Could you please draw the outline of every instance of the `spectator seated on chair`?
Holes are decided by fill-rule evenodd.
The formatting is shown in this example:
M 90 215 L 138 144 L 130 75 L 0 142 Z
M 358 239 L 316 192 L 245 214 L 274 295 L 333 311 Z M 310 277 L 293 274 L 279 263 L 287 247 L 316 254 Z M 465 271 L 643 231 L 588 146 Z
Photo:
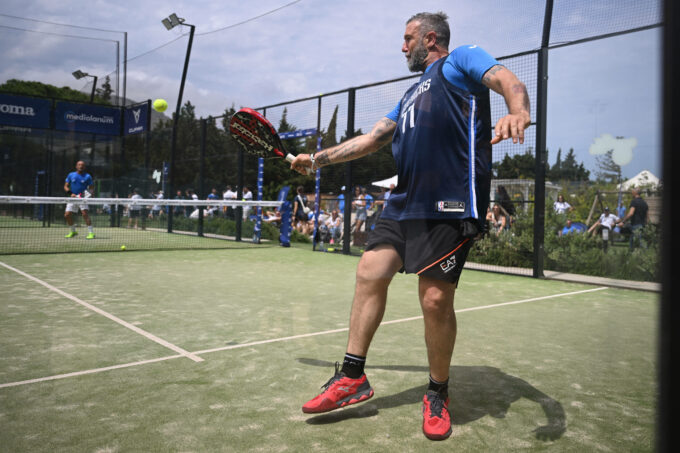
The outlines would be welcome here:
M 603 213 L 600 217 L 587 231 L 594 236 L 600 233 L 605 227 L 611 233 L 616 224 L 621 220 L 615 215 L 610 212 L 609 207 L 605 207 Z
M 494 204 L 493 208 L 487 212 L 486 220 L 490 223 L 490 231 L 494 232 L 498 236 L 505 230 L 508 228 L 507 216 L 502 213 L 500 204 Z

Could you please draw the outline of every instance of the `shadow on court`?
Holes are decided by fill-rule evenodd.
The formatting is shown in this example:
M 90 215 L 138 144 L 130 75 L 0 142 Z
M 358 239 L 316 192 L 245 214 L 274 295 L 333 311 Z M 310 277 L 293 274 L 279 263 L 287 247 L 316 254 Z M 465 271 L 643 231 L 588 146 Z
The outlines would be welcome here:
M 453 414 L 452 425 L 464 425 L 482 418 L 487 415 L 496 418 L 504 418 L 513 402 L 525 398 L 540 405 L 547 419 L 547 424 L 533 429 L 538 440 L 555 440 L 561 437 L 566 429 L 566 417 L 562 404 L 540 391 L 522 379 L 509 375 L 494 367 L 482 366 L 454 366 L 450 369 L 452 378 L 449 388 L 451 402 L 450 407 Z M 422 385 L 408 389 L 396 394 L 376 397 L 362 404 L 312 417 L 306 420 L 307 424 L 320 425 L 334 423 L 349 419 L 371 417 L 377 415 L 381 409 L 388 409 L 401 406 L 421 403 L 427 386 Z M 428 367 L 414 366 L 386 366 L 374 365 L 366 368 L 425 373 L 429 372 Z M 306 365 L 332 368 L 334 363 L 306 358 L 297 358 L 298 362 Z

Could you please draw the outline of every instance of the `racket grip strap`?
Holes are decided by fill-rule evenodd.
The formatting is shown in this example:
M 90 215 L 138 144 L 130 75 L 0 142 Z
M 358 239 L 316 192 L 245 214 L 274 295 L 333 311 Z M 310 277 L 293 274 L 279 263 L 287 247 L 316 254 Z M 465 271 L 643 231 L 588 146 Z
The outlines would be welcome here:
M 292 162 L 295 158 L 296 157 L 289 153 L 288 153 L 285 158 L 288 162 Z M 311 175 L 312 173 L 312 169 L 310 168 L 305 168 L 307 175 Z

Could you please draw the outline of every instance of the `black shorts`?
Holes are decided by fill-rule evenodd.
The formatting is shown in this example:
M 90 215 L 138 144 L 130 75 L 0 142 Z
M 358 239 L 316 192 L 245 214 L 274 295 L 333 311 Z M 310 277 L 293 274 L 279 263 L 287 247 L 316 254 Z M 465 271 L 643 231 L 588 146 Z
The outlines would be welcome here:
M 474 221 L 464 220 L 445 220 L 427 219 L 398 221 L 380 218 L 369 235 L 366 250 L 371 250 L 382 244 L 392 245 L 402 259 L 403 267 L 399 272 L 414 273 L 419 275 L 453 283 L 457 283 L 474 238 L 479 233 Z
M 308 220 L 308 215 L 303 212 L 305 211 L 301 208 L 298 208 L 298 209 L 295 214 L 295 219 L 300 221 L 304 221 Z

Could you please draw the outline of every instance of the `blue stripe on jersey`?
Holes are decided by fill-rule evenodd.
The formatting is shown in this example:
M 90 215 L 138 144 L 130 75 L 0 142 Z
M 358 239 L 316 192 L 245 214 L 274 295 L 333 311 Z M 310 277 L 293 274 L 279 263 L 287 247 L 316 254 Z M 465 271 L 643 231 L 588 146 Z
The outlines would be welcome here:
M 470 105 L 469 125 L 470 129 L 469 134 L 469 181 L 470 197 L 471 213 L 474 218 L 479 219 L 479 214 L 477 208 L 476 181 L 476 155 L 475 151 L 476 135 L 476 98 L 474 95 L 470 95 L 469 105 Z
M 392 142 L 392 150 L 397 166 L 399 182 L 382 214 L 383 218 L 396 220 L 421 219 L 473 219 L 480 221 L 486 210 L 489 196 L 491 148 L 489 141 L 491 132 L 488 91 L 476 95 L 451 83 L 444 77 L 442 69 L 445 60 L 441 59 L 434 63 L 432 69 L 425 74 L 405 92 L 400 102 L 401 109 Z

